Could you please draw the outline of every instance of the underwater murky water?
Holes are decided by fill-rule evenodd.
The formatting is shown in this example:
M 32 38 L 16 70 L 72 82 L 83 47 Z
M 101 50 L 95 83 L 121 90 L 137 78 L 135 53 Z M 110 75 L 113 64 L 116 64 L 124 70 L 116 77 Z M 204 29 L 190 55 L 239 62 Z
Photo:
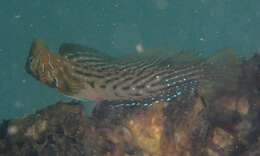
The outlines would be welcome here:
M 195 1 L 187 0 L 112 0 L 108 1 L 88 0 L 67 1 L 63 0 L 1 0 L 0 5 L 0 99 L 0 120 L 24 116 L 61 100 L 69 101 L 73 98 L 82 99 L 87 112 L 91 112 L 95 101 L 102 107 L 102 101 L 113 100 L 117 101 L 113 108 L 95 109 L 94 114 L 100 121 L 100 116 L 114 119 L 107 111 L 114 112 L 114 107 L 129 106 L 152 106 L 152 103 L 169 102 L 179 97 L 184 98 L 188 95 L 199 87 L 198 82 L 205 78 L 213 80 L 224 80 L 221 76 L 230 78 L 221 86 L 229 85 L 225 91 L 239 86 L 241 88 L 234 94 L 227 94 L 231 98 L 221 97 L 219 103 L 206 98 L 201 103 L 218 103 L 215 114 L 211 114 L 209 118 L 217 118 L 216 123 L 225 120 L 230 117 L 234 121 L 242 120 L 241 124 L 224 126 L 224 130 L 218 128 L 211 130 L 212 134 L 217 134 L 231 138 L 227 144 L 233 147 L 234 143 L 232 139 L 237 137 L 225 132 L 235 132 L 244 139 L 255 137 L 246 134 L 255 130 L 251 130 L 253 123 L 258 120 L 258 112 L 251 112 L 257 106 L 259 84 L 254 84 L 259 80 L 258 57 L 251 57 L 253 54 L 260 51 L 260 0 L 199 0 Z M 157 140 L 157 133 L 172 134 L 163 128 L 162 121 L 167 120 L 165 126 L 172 127 L 176 126 L 181 132 L 185 127 L 168 124 L 168 122 L 182 122 L 188 125 L 194 122 L 197 128 L 203 132 L 207 128 L 198 126 L 204 118 L 205 112 L 196 117 L 197 111 L 202 106 L 207 111 L 207 105 L 200 106 L 200 102 L 197 107 L 188 105 L 176 106 L 178 108 L 155 108 L 146 112 L 144 116 L 137 114 L 127 120 L 127 124 L 132 133 L 133 138 L 142 137 L 134 143 L 140 144 L 140 148 L 154 154 L 159 148 Z M 79 54 L 87 50 L 72 46 L 59 50 L 62 43 L 74 43 L 92 48 L 106 55 L 117 58 L 136 55 L 152 52 L 153 57 L 147 59 L 146 55 L 140 59 L 127 58 L 120 62 L 101 57 L 91 53 Z M 49 49 L 38 58 L 26 65 L 30 49 L 34 39 L 42 39 Z M 236 57 L 229 55 L 230 50 L 221 50 L 226 54 L 214 60 L 214 53 L 223 48 L 234 48 Z M 162 52 L 167 50 L 168 54 L 172 51 L 191 51 L 197 56 L 190 55 L 167 55 Z M 148 140 L 140 130 L 142 125 L 151 126 L 147 134 L 156 137 Z M 107 138 L 116 138 L 119 132 L 126 135 L 124 142 L 130 142 L 124 128 L 115 128 L 117 133 Z M 164 118 L 154 114 L 164 114 L 181 115 L 180 119 Z M 181 114 L 185 112 L 191 112 L 188 116 L 195 119 L 189 122 Z M 241 60 L 237 62 L 237 56 L 250 57 L 251 62 Z M 83 78 L 87 75 L 96 78 L 104 77 L 107 79 L 100 81 L 95 79 Z M 68 75 L 59 75 L 62 67 L 64 67 Z M 78 89 L 83 86 L 82 81 L 88 84 L 88 88 L 84 90 Z M 37 120 L 37 124 L 44 129 L 46 123 Z M 173 57 L 174 63 L 168 63 L 166 57 Z M 1 138 L 3 133 L 0 127 L 0 150 L 2 149 Z M 242 143 L 236 146 L 245 148 L 250 145 Z M 204 95 L 215 98 L 215 94 L 211 92 Z M 237 99 L 242 102 L 232 105 L 232 100 Z M 240 65 L 242 73 L 236 74 L 238 70 L 236 65 Z M 214 88 L 215 83 L 207 86 L 204 92 L 209 88 Z M 96 61 L 92 64 L 96 68 L 90 68 L 91 59 Z M 231 85 L 234 80 L 239 81 L 239 85 Z M 223 106 L 225 102 L 231 103 L 229 107 Z M 125 110 L 120 110 L 120 115 L 126 114 Z M 173 65 L 178 66 L 175 70 L 169 68 Z M 130 154 L 135 147 L 128 148 Z M 97 89 L 87 94 L 85 92 L 93 89 Z M 34 53 L 40 53 L 37 49 L 42 49 L 37 47 Z M 231 69 L 230 75 L 224 71 Z M 209 62 L 218 65 L 218 67 L 212 66 Z M 222 139 L 214 138 L 217 143 Z M 158 94 L 158 89 L 165 90 Z M 225 110 L 232 110 L 231 117 L 229 112 Z M 75 112 L 82 113 L 76 108 Z M 150 149 L 154 144 L 155 150 Z M 209 73 L 209 66 L 213 69 Z M 252 85 L 258 89 L 251 89 Z M 11 128 L 10 132 L 17 131 Z M 178 134 L 177 139 L 183 136 Z M 58 89 L 49 88 L 47 85 Z M 67 68 L 79 68 L 79 70 Z M 133 80 L 131 84 L 127 84 L 131 80 Z M 247 117 L 251 113 L 255 115 Z M 233 115 L 239 113 L 239 117 Z M 66 123 L 68 127 L 72 123 Z M 107 71 L 113 69 L 112 73 Z M 185 141 L 180 143 L 187 144 Z M 148 142 L 152 144 L 144 144 Z
M 224 0 L 214 1 L 206 0 L 194 1 L 184 0 L 180 1 L 158 0 L 123 0 L 103 1 L 83 0 L 73 1 L 31 0 L 24 2 L 16 0 L 2 0 L 0 6 L 1 28 L 0 32 L 1 36 L 0 57 L 1 79 L 0 84 L 1 102 L 0 119 L 18 116 L 28 113 L 45 105 L 61 99 L 63 96 L 33 80 L 29 75 L 25 73 L 24 66 L 30 45 L 33 38 L 40 38 L 44 39 L 49 47 L 56 51 L 60 43 L 65 42 L 72 42 L 90 46 L 113 55 L 123 55 L 134 52 L 138 49 L 151 49 L 195 49 L 207 53 L 211 53 L 220 48 L 229 47 L 235 48 L 241 54 L 259 50 L 259 29 L 260 23 L 259 0 L 246 1 L 240 0 Z

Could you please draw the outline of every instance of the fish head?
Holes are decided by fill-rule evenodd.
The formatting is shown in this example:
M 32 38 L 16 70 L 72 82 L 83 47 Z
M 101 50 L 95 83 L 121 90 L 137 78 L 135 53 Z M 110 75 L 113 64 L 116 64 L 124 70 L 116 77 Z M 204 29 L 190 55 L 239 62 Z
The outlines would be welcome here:
M 49 49 L 44 45 L 43 41 L 42 41 L 38 39 L 33 41 L 26 64 L 25 68 L 27 72 L 40 81 L 52 87 L 57 87 L 58 85 L 59 80 L 58 79 L 58 64 L 57 64 L 60 60 L 59 61 L 58 56 L 53 53 L 50 53 Z

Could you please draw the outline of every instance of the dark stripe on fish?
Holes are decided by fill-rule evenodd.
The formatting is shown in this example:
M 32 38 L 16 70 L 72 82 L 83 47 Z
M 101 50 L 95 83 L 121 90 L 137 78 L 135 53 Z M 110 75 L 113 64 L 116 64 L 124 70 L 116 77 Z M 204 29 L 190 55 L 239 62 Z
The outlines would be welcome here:
M 132 81 L 131 85 L 135 85 L 139 82 L 146 78 L 154 73 L 154 71 L 150 71 L 148 72 L 141 76 L 142 75 L 137 75 L 137 78 L 133 81 Z M 139 76 L 139 77 L 138 78 L 138 76 Z
M 87 70 L 83 70 L 75 68 L 74 68 L 73 72 L 77 75 L 78 75 L 83 78 L 96 78 L 103 79 L 104 77 L 105 76 L 100 73 L 99 74 L 97 73 L 92 72 Z
M 112 101 L 108 103 L 107 103 L 110 107 L 115 108 L 125 108 L 144 107 L 149 107 L 155 104 L 157 104 L 161 102 L 165 102 L 170 103 L 178 99 L 176 98 L 182 97 L 193 96 L 197 94 L 196 89 L 198 86 L 198 81 L 193 81 L 193 84 L 191 88 L 187 86 L 185 86 L 179 89 L 174 91 L 172 90 L 164 90 L 163 94 L 157 95 L 158 96 L 153 96 L 140 100 L 130 100 Z
M 121 88 L 121 86 L 132 80 L 134 77 L 132 76 L 128 77 L 127 77 L 115 83 L 117 84 L 114 84 L 113 89 L 117 89 L 115 88 L 119 87 Z M 123 88 L 123 87 L 122 86 L 122 88 Z
M 130 86 L 125 86 L 121 88 L 123 89 L 121 90 L 124 90 L 125 91 L 130 89 Z
M 111 83 L 120 79 L 120 76 L 116 75 L 118 76 L 114 77 L 108 79 L 104 81 L 106 83 L 104 84 L 108 84 Z

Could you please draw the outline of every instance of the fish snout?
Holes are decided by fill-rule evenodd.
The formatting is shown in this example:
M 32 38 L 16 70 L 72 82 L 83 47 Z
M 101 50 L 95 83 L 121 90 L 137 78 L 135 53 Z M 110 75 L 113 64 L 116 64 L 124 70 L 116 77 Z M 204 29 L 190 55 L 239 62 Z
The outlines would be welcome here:
M 33 75 L 32 69 L 31 64 L 32 66 L 33 57 L 32 56 L 28 56 L 28 57 L 25 64 L 25 71 L 29 74 Z
M 32 42 L 32 44 L 25 64 L 25 68 L 26 72 L 30 74 L 36 78 L 39 79 L 40 75 L 39 70 L 38 68 L 41 66 L 42 60 L 41 62 L 42 57 L 46 51 L 47 48 L 45 46 L 42 40 L 36 39 Z

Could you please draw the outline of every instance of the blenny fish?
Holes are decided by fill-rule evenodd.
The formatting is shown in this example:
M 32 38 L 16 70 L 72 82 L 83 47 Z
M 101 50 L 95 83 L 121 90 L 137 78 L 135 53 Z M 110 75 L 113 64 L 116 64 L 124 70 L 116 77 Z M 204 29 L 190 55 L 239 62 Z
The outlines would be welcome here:
M 107 101 L 115 101 L 115 107 L 134 106 L 150 106 L 161 101 L 169 103 L 179 97 L 184 98 L 187 96 L 194 95 L 201 91 L 202 86 L 206 84 L 210 81 L 215 81 L 211 87 L 218 85 L 223 87 L 227 84 L 235 83 L 238 74 L 235 72 L 239 64 L 232 50 L 225 50 L 216 54 L 214 57 L 208 58 L 199 57 L 190 53 L 181 52 L 175 53 L 156 54 L 147 52 L 135 54 L 124 58 L 114 58 L 95 49 L 71 43 L 63 43 L 60 47 L 58 53 L 51 52 L 44 44 L 42 40 L 34 40 L 32 44 L 26 64 L 26 68 L 27 72 L 40 81 L 48 86 L 56 88 L 66 95 L 80 99 L 94 100 L 98 102 Z

